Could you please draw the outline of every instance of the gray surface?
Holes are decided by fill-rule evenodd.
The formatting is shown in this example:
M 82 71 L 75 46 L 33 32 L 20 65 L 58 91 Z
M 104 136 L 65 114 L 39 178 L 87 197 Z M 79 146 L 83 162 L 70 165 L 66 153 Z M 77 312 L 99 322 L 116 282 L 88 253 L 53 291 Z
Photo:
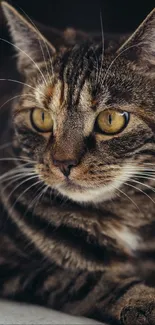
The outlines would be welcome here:
M 80 317 L 74 317 L 48 309 L 38 306 L 31 305 L 27 305 L 19 303 L 0 300 L 0 324 L 13 325 L 17 324 L 18 325 L 32 325 L 30 324 L 37 325 L 83 325 L 97 325 L 101 324 L 101 323 L 97 322 L 96 321 Z M 102 324 L 103 325 L 107 325 L 103 323 Z

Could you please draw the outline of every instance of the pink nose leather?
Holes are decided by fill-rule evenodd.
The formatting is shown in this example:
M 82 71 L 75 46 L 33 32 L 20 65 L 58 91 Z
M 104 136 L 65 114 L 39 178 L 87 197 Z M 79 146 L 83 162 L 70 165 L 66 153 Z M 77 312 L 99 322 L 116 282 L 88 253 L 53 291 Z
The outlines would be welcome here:
M 53 164 L 60 169 L 60 170 L 64 175 L 64 176 L 68 177 L 70 173 L 70 170 L 78 164 L 79 163 L 75 160 L 61 160 L 63 161 L 59 160 L 53 159 Z

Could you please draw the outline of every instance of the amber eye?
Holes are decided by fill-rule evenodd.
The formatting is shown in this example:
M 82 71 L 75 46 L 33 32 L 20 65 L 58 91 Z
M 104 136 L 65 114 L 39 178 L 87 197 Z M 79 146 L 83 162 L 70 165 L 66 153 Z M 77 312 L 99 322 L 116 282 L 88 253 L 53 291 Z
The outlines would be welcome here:
M 96 132 L 102 133 L 108 135 L 113 135 L 118 133 L 122 131 L 127 125 L 129 121 L 129 113 L 127 112 L 122 112 L 114 110 L 110 109 L 112 110 L 106 110 L 100 113 L 97 118 L 95 126 Z
M 49 113 L 43 110 L 44 109 L 35 108 L 31 113 L 31 121 L 32 125 L 37 131 L 42 132 L 51 132 L 53 127 L 53 121 Z

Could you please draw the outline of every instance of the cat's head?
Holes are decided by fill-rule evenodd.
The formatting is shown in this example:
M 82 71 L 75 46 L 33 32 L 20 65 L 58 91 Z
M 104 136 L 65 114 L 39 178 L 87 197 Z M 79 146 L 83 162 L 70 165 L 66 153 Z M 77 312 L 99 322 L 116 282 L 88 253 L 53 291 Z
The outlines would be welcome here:
M 13 106 L 13 122 L 16 132 L 16 136 L 23 151 L 27 155 L 35 162 L 35 171 L 44 182 L 63 195 L 75 201 L 84 202 L 97 202 L 106 200 L 114 196 L 122 185 L 130 179 L 134 174 L 138 174 L 148 169 L 147 163 L 151 161 L 155 148 L 154 142 L 155 122 L 155 10 L 151 13 L 132 36 L 117 50 L 104 49 L 104 43 L 98 44 L 87 42 L 69 47 L 58 52 L 39 32 L 36 28 L 24 19 L 9 5 L 3 2 L 2 6 L 9 25 L 14 44 L 18 54 L 18 68 L 24 76 L 25 80 L 21 95 Z

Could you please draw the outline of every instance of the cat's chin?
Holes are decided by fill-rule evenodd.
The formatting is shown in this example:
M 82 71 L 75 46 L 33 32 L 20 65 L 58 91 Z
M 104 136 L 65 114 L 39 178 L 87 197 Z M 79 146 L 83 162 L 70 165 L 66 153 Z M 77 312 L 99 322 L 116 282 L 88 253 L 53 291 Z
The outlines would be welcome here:
M 113 189 L 109 186 L 100 187 L 95 189 L 96 188 L 88 188 L 80 186 L 71 186 L 73 187 L 65 186 L 61 186 L 57 188 L 57 189 L 60 194 L 76 202 L 81 203 L 98 203 L 109 200 L 115 197 L 115 190 Z

